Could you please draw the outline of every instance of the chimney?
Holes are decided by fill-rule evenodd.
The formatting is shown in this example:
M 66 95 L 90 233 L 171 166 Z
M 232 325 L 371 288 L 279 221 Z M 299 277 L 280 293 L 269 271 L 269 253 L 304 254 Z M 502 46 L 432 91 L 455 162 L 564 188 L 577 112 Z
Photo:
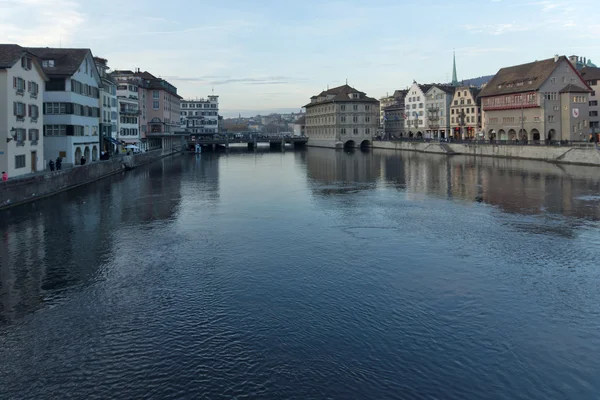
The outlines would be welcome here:
M 554 59 L 555 62 L 558 62 L 559 56 L 558 54 L 555 54 Z

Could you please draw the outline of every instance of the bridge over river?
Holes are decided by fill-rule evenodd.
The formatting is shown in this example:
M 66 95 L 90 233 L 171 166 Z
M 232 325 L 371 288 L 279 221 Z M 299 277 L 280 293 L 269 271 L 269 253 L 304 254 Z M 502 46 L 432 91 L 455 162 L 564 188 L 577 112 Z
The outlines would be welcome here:
M 228 136 L 217 138 L 191 137 L 188 141 L 188 146 L 192 149 L 197 144 L 205 148 L 211 148 L 213 149 L 219 146 L 228 148 L 230 144 L 247 144 L 249 149 L 256 148 L 261 143 L 269 144 L 270 147 L 275 148 L 283 147 L 287 144 L 290 144 L 296 147 L 305 146 L 308 141 L 308 137 L 302 136 L 286 136 L 282 137 L 268 136 L 257 137 L 257 136 L 250 137 L 246 136 L 238 137 L 233 137 Z

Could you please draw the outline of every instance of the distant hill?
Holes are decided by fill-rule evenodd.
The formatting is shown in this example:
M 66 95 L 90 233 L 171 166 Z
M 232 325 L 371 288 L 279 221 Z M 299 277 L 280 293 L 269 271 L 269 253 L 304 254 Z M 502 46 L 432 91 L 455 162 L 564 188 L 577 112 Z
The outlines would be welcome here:
M 484 76 L 476 78 L 468 79 L 462 81 L 461 84 L 467 86 L 474 86 L 478 87 L 490 81 L 495 75 L 490 75 L 488 76 Z

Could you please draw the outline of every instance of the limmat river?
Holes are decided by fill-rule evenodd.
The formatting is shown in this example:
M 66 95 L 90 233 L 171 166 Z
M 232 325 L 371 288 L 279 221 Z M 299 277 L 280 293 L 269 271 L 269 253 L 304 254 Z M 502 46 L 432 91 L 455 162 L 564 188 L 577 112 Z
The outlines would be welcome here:
M 351 152 L 311 148 L 302 151 L 209 153 L 169 158 L 50 198 L 0 212 L 0 399 L 600 399 L 600 169 L 537 162 L 385 151 Z

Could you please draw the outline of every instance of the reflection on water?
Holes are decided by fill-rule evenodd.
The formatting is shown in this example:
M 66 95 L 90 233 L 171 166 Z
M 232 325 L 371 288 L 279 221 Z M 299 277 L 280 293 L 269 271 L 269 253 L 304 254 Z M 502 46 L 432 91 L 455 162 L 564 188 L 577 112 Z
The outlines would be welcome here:
M 327 194 L 331 184 L 349 184 L 366 189 L 373 189 L 380 183 L 406 191 L 408 198 L 418 199 L 425 195 L 487 203 L 499 207 L 502 211 L 523 214 L 559 214 L 565 216 L 595 220 L 600 219 L 600 175 L 596 167 L 551 164 L 537 161 L 490 158 L 477 158 L 465 156 L 448 156 L 413 152 L 396 152 L 381 150 L 370 152 L 332 152 L 327 149 L 312 148 L 304 157 L 307 167 L 307 177 L 315 182 L 314 189 Z
M 4 398 L 225 398 L 306 399 L 310 398 L 591 399 L 599 393 L 600 315 L 598 311 L 600 184 L 597 168 L 559 165 L 530 161 L 386 151 L 339 151 L 315 148 L 282 152 L 233 150 L 227 153 L 208 153 L 170 158 L 37 202 L 0 212 L 0 386 Z

